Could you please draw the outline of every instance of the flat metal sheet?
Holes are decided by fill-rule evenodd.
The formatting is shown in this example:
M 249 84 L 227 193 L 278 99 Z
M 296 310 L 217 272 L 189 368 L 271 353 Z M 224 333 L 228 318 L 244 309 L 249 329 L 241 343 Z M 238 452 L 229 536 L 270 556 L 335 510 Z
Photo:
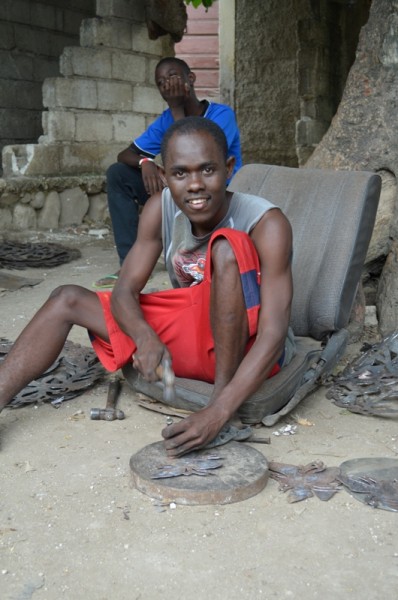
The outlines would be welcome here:
M 269 475 L 267 461 L 263 454 L 245 443 L 232 441 L 220 447 L 195 451 L 176 459 L 169 458 L 165 451 L 163 441 L 148 445 L 132 456 L 130 460 L 130 466 L 135 487 L 142 492 L 162 502 L 190 505 L 225 504 L 242 501 L 255 495 L 265 488 Z M 174 465 L 181 461 L 190 457 L 205 457 L 210 454 L 216 454 L 222 460 L 222 466 L 205 476 L 195 475 L 172 477 L 164 479 L 152 479 L 159 469 L 167 465 Z

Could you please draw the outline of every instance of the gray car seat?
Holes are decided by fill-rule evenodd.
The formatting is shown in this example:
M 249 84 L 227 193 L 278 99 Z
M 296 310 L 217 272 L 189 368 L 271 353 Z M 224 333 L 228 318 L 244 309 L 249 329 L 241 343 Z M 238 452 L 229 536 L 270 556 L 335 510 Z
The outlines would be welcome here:
M 239 414 L 244 423 L 262 423 L 271 427 L 320 384 L 320 377 L 330 371 L 344 352 L 348 339 L 347 325 L 356 293 L 373 228 L 381 189 L 381 178 L 374 173 L 359 171 L 351 172 L 293 168 L 250 163 L 239 170 L 228 189 L 262 196 L 279 206 L 292 223 L 294 241 L 293 270 L 294 292 L 291 321 L 296 343 L 296 354 L 289 364 L 275 376 L 264 383 L 259 390 L 240 407 Z M 206 405 L 213 387 L 205 382 L 176 378 L 177 400 L 174 407 L 196 411 Z M 163 387 L 161 382 L 148 383 L 128 364 L 122 371 L 129 384 L 136 390 L 162 402 Z

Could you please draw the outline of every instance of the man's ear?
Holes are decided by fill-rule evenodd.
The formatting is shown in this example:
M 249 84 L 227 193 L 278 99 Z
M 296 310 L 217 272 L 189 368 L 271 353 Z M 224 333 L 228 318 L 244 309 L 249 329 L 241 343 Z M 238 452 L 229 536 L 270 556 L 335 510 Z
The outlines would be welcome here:
M 191 85 L 193 86 L 196 80 L 196 76 L 194 72 L 190 71 L 188 74 L 188 78 Z
M 227 160 L 226 162 L 227 172 L 227 179 L 229 179 L 233 176 L 232 175 L 235 165 L 236 160 L 234 156 L 230 156 Z
M 158 169 L 159 175 L 161 180 L 164 185 L 164 186 L 168 187 L 168 183 L 165 176 L 165 171 L 163 166 L 162 165 L 158 165 Z

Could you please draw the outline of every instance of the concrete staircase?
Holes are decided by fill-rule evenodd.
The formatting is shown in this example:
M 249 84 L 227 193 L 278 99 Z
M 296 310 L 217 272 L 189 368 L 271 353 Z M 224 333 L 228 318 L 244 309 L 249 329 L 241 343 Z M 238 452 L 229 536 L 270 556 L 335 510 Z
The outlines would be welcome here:
M 44 135 L 40 137 L 37 144 L 6 146 L 3 151 L 3 178 L 33 177 L 40 176 L 48 177 L 87 174 L 103 174 L 108 166 L 115 161 L 117 153 L 131 142 L 165 107 L 156 89 L 153 78 L 155 65 L 161 57 L 173 53 L 173 47 L 168 35 L 155 41 L 149 40 L 145 20 L 144 0 L 96 0 L 96 18 L 83 20 L 80 31 L 80 47 L 65 47 L 59 61 L 61 77 L 47 78 L 43 85 L 43 105 L 48 109 L 42 113 Z

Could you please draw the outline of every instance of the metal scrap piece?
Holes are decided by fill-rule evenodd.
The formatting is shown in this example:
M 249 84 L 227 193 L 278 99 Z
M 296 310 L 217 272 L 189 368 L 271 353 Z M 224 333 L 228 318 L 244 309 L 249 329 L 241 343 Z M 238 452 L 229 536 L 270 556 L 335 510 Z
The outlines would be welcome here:
M 359 414 L 393 418 L 398 418 L 398 331 L 395 331 L 381 341 L 369 347 L 366 352 L 351 363 L 338 375 L 333 378 L 332 387 L 326 392 L 326 397 L 330 399 L 338 406 Z
M 337 479 L 340 471 L 338 467 L 326 467 L 322 461 L 315 461 L 303 466 L 298 466 L 270 461 L 269 466 L 270 477 L 279 482 L 279 489 L 284 492 L 289 492 L 288 497 L 288 503 L 298 502 L 314 496 L 314 495 L 323 501 L 327 501 L 342 488 L 342 483 Z
M 171 477 L 195 475 L 203 476 L 212 475 L 212 470 L 222 467 L 222 461 L 219 456 L 210 454 L 199 457 L 186 457 L 175 459 L 175 461 L 171 464 L 162 465 L 157 467 L 157 472 L 151 475 L 151 479 L 169 478 Z
M 391 511 L 398 512 L 398 459 L 392 458 L 381 457 L 379 458 L 361 458 L 346 461 L 340 465 L 340 474 L 338 478 L 343 484 L 347 491 L 360 501 L 373 507 Z
M 92 349 L 67 341 L 59 357 L 44 373 L 30 383 L 17 394 L 7 406 L 13 408 L 20 407 L 30 403 L 50 402 L 54 407 L 58 408 L 61 402 L 74 398 L 93 386 L 104 376 L 105 372 L 96 355 Z M 0 363 L 12 348 L 12 343 L 1 337 L 0 342 Z

